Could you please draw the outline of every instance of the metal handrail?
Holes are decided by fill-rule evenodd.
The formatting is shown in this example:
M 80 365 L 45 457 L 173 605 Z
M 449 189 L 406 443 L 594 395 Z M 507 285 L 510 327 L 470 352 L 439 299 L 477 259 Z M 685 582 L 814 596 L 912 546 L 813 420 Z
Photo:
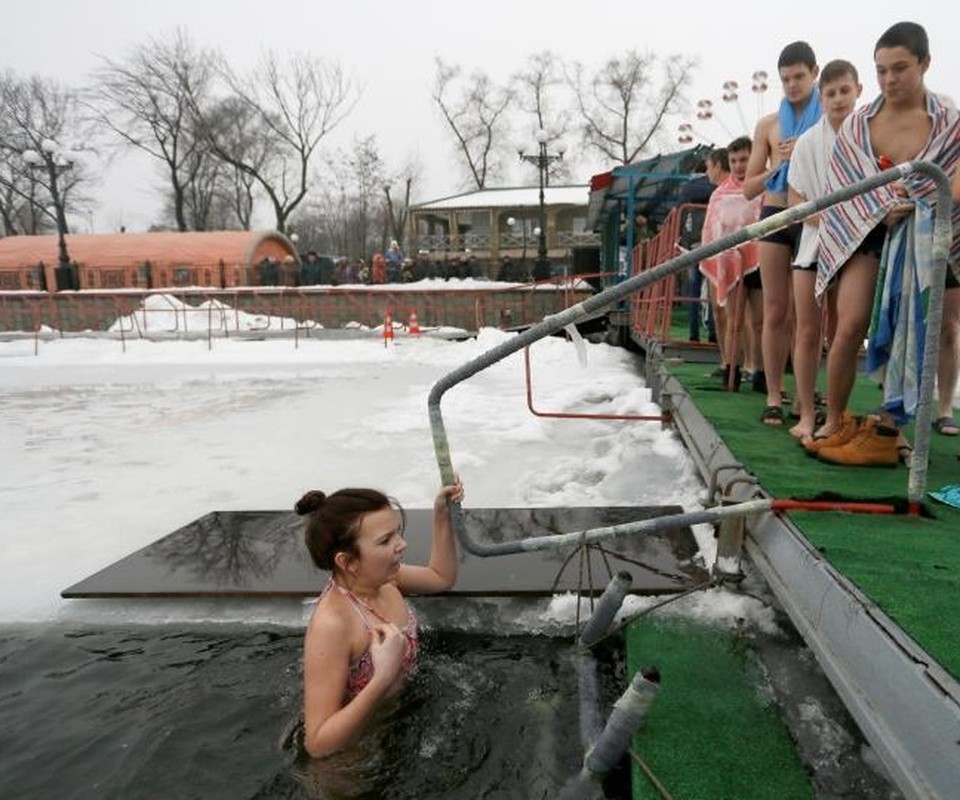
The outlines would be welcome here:
M 690 265 L 752 240 L 761 238 L 832 206 L 916 172 L 930 177 L 937 184 L 937 202 L 934 217 L 932 284 L 928 304 L 927 328 L 913 459 L 908 478 L 908 500 L 912 511 L 917 512 L 925 492 L 932 408 L 931 404 L 939 342 L 945 273 L 952 236 L 951 210 L 952 204 L 950 181 L 942 169 L 930 162 L 920 161 L 901 164 L 819 198 L 801 203 L 634 276 L 554 315 L 455 369 L 435 383 L 428 396 L 428 410 L 435 453 L 443 485 L 454 483 L 455 474 L 440 405 L 444 394 L 459 383 L 532 343 L 557 332 L 588 315 L 607 308 L 634 292 L 672 275 Z M 454 530 L 465 551 L 483 557 L 579 544 L 624 533 L 623 526 L 502 543 L 481 542 L 470 537 L 460 503 L 451 503 L 450 510 Z M 692 514 L 681 514 L 674 519 L 677 526 Z M 726 506 L 727 513 L 739 506 Z
M 535 416 L 547 418 L 570 419 L 606 420 L 615 421 L 647 421 L 668 422 L 671 417 L 667 414 L 612 414 L 577 412 L 558 412 L 542 411 L 534 407 L 532 372 L 530 352 L 530 347 L 524 349 L 526 397 L 528 410 Z

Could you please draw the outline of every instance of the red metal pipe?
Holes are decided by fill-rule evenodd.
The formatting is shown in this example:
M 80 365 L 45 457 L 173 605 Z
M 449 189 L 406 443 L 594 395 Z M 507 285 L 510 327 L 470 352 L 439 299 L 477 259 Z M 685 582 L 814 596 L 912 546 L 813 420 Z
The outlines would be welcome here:
M 897 507 L 891 504 L 845 501 L 808 501 L 788 499 L 774 499 L 771 507 L 773 511 L 787 511 L 791 510 L 810 511 L 839 511 L 851 513 L 880 514 L 897 514 Z
M 548 412 L 540 412 L 533 406 L 530 348 L 526 347 L 524 351 L 527 406 L 531 413 L 537 416 L 542 417 L 569 419 L 589 419 L 647 421 L 668 421 L 669 417 L 662 414 L 658 415 L 626 415 Z

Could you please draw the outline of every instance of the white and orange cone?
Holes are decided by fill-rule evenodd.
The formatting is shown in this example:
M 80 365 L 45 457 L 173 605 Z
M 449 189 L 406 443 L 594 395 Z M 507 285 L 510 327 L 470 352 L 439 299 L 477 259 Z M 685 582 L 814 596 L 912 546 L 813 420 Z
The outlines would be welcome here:
M 385 313 L 382 338 L 383 336 L 384 346 L 385 348 L 394 342 L 394 336 L 392 315 L 389 311 Z
M 408 331 L 411 336 L 419 336 L 421 332 L 419 325 L 417 314 L 415 309 L 411 311 L 408 322 Z

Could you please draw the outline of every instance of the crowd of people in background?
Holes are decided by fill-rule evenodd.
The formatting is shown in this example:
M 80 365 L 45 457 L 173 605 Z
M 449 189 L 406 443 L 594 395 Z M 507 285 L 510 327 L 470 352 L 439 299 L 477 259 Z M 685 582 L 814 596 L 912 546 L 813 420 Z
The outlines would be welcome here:
M 467 249 L 454 255 L 444 254 L 443 259 L 434 259 L 428 250 L 420 250 L 414 258 L 404 256 L 397 242 L 393 241 L 385 253 L 375 253 L 368 264 L 364 258 L 350 259 L 345 257 L 322 255 L 313 250 L 301 255 L 298 264 L 291 255 L 282 262 L 268 258 L 262 259 L 256 266 L 254 281 L 261 286 L 295 285 L 302 286 L 324 285 L 331 286 L 403 284 L 427 280 L 449 281 L 453 279 L 515 283 L 549 280 L 555 276 L 551 264 L 530 263 L 530 259 L 515 259 L 507 255 L 486 266 Z
M 369 265 L 361 258 L 357 259 L 323 256 L 312 250 L 302 256 L 298 276 L 298 285 L 368 285 L 410 283 L 428 279 L 464 279 L 485 280 L 489 279 L 479 262 L 469 250 L 436 261 L 427 250 L 420 250 L 414 258 L 406 257 L 394 239 L 385 253 L 374 253 Z M 498 275 L 497 280 L 512 280 Z

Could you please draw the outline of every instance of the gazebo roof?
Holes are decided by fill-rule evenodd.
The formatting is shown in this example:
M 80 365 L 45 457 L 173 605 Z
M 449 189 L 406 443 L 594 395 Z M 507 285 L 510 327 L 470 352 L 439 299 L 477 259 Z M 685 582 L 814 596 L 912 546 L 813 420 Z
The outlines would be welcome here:
M 67 234 L 66 243 L 70 259 L 78 264 L 95 265 L 101 267 L 123 267 L 148 261 L 155 266 L 171 266 L 223 262 L 227 264 L 249 263 L 261 244 L 268 241 L 295 256 L 295 247 L 285 235 L 272 231 L 213 231 L 209 232 L 164 232 L 97 234 Z M 17 267 L 42 263 L 50 265 L 58 262 L 58 235 L 38 235 L 34 236 L 11 236 L 0 239 L 0 267 Z
M 609 215 L 619 216 L 622 207 L 631 205 L 634 213 L 642 213 L 656 224 L 661 223 L 671 208 L 677 204 L 680 187 L 692 177 L 696 166 L 712 149 L 701 144 L 684 150 L 654 156 L 626 165 L 617 166 L 607 172 L 594 175 L 591 180 L 587 221 L 588 230 L 601 231 Z

